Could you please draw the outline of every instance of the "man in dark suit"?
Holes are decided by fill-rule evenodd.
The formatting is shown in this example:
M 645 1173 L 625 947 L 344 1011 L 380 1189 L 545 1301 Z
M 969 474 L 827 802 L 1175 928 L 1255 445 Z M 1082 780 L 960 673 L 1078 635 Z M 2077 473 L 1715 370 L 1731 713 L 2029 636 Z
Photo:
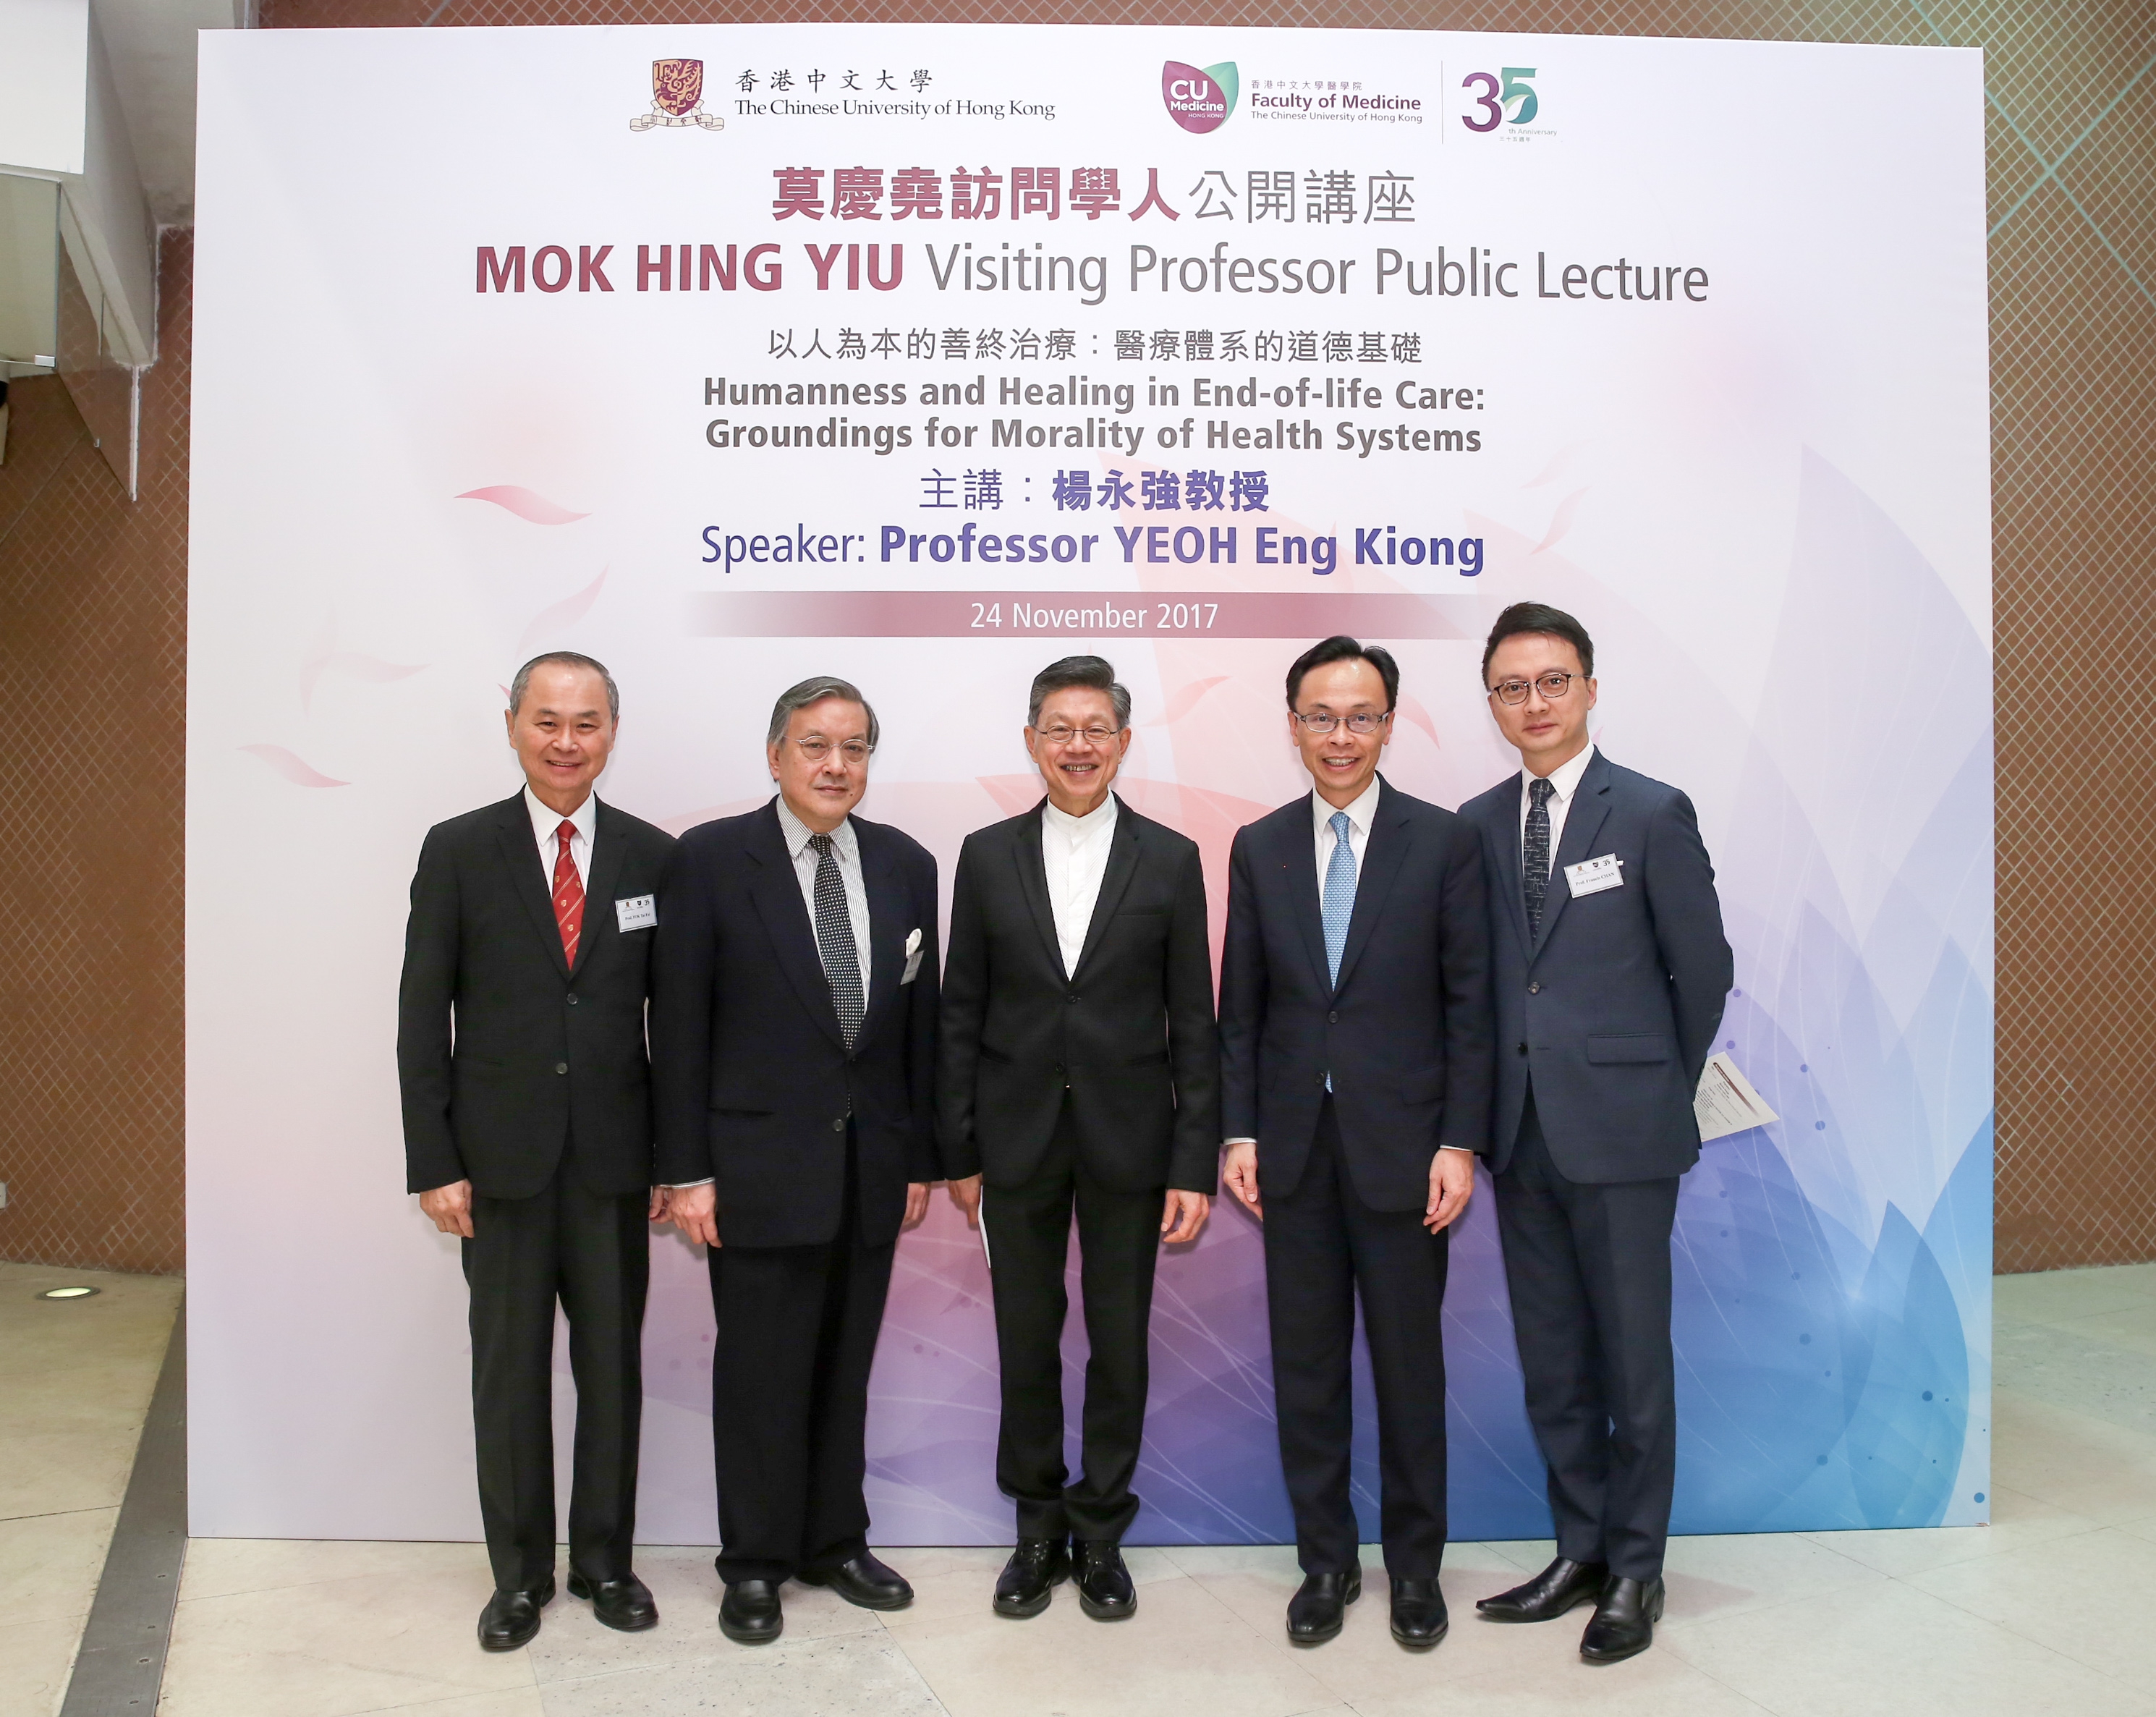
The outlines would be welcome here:
M 1611 763 L 1589 742 L 1586 721 L 1596 699 L 1592 640 L 1575 618 L 1541 604 L 1513 604 L 1497 618 L 1482 657 L 1491 712 L 1523 768 L 1460 809 L 1478 831 L 1490 875 L 1499 1072 L 1492 1115 L 1491 1169 L 1527 1407 L 1546 1463 L 1558 1556 L 1537 1578 L 1477 1606 L 1495 1620 L 1541 1622 L 1595 1602 L 1580 1648 L 1589 1662 L 1615 1662 L 1647 1648 L 1660 1614 L 1676 1447 L 1670 1244 L 1681 1177 L 1699 1155 L 1693 1098 L 1734 977 L 1710 862 L 1685 794 Z
M 1128 809 L 1111 788 L 1131 741 L 1129 695 L 1104 659 L 1083 655 L 1055 662 L 1034 681 L 1024 739 L 1048 791 L 1040 806 L 968 836 L 958 862 L 942 1024 L 938 1120 L 953 1198 L 987 1235 L 1002 1377 L 997 1481 L 1017 1506 L 1017 1547 L 996 1585 L 993 1609 L 1014 1618 L 1039 1615 L 1073 1565 L 1084 1612 L 1099 1621 L 1131 1616 L 1137 1600 L 1118 1546 L 1141 1506 L 1131 1487 L 1141 1445 L 1148 1385 L 1148 1329 L 1158 1246 L 1194 1239 L 1205 1220 L 1219 1167 L 1218 1061 L 1204 872 L 1194 842 Z M 1065 1468 L 1060 1344 L 1067 1309 L 1065 1274 L 1074 1210 L 1082 1251 L 1081 1292 L 1088 1344 L 1081 1477 L 1072 1484 Z
M 937 1170 L 932 1099 L 937 989 L 937 866 L 930 854 L 901 831 L 850 815 L 865 791 L 879 724 L 857 689 L 842 680 L 819 676 L 781 695 L 767 731 L 767 760 L 779 794 L 762 809 L 691 829 L 675 849 L 654 961 L 652 1031 L 660 1170 L 676 1224 L 706 1247 L 715 1317 L 713 1428 L 721 1540 L 721 1630 L 743 1644 L 777 1640 L 783 1626 L 778 1588 L 789 1577 L 832 1587 L 852 1603 L 886 1611 L 911 1603 L 911 1586 L 869 1551 L 864 1484 L 867 1385 L 899 1232 L 921 1219 Z
M 1398 666 L 1385 650 L 1336 635 L 1306 651 L 1287 672 L 1288 730 L 1316 789 L 1240 831 L 1234 844 L 1220 1016 L 1229 1194 L 1262 1218 L 1279 1438 L 1305 1578 L 1286 1614 L 1291 1640 L 1311 1645 L 1334 1637 L 1361 1588 L 1356 1519 L 1350 1497 L 1351 1348 L 1358 1290 L 1374 1375 L 1379 1422 L 1382 1530 L 1394 1638 L 1414 1648 L 1435 1645 L 1449 1626 L 1438 1578 L 1446 1535 L 1445 1396 L 1440 1324 L 1450 1226 L 1466 1207 L 1486 1129 L 1491 1067 L 1488 934 L 1481 853 L 1472 830 L 1450 813 L 1399 792 L 1377 774 L 1398 693 Z
M 562 651 L 536 658 L 515 676 L 506 720 L 527 784 L 514 798 L 435 826 L 428 834 L 413 883 L 397 1041 L 409 1187 L 440 1231 L 459 1236 L 470 1292 L 475 1438 L 481 1514 L 496 1589 L 478 1624 L 482 1647 L 504 1652 L 528 1642 L 556 1589 L 552 1370 L 557 1299 L 567 1319 L 578 1410 L 569 1520 L 570 1592 L 592 1600 L 601 1622 L 631 1632 L 655 1625 L 656 1606 L 631 1567 L 641 1401 L 639 1343 L 648 1277 L 648 1227 L 664 1202 L 653 1184 L 651 1104 L 644 1025 L 656 897 L 673 838 L 593 796 L 617 732 L 619 696 L 607 670 L 588 657 Z

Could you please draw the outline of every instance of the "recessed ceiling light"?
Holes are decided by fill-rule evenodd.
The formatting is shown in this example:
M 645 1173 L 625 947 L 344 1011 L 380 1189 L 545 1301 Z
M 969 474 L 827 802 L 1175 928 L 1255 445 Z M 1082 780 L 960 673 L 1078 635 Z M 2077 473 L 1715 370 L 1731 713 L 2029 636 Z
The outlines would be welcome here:
M 44 1300 L 74 1300 L 96 1295 L 101 1291 L 94 1286 L 75 1285 L 52 1288 L 38 1293 L 36 1297 Z

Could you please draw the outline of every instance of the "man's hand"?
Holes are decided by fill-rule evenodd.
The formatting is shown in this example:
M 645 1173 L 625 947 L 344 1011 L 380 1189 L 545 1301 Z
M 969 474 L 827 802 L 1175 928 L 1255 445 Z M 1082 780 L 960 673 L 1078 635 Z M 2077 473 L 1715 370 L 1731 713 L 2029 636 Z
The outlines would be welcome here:
M 1447 1228 L 1463 1213 L 1474 1191 L 1475 1154 L 1466 1150 L 1445 1149 L 1435 1153 L 1430 1168 L 1424 1226 L 1434 1234 Z
M 979 1211 L 983 1178 L 977 1175 L 948 1181 L 947 1187 L 951 1200 L 966 1216 L 969 1227 L 975 1230 L 979 1228 Z
M 1194 1240 L 1208 1217 L 1211 1199 L 1206 1195 L 1171 1189 L 1166 1193 L 1161 1230 L 1163 1245 L 1173 1245 Z
M 720 1246 L 715 1185 L 707 1184 L 700 1186 L 670 1189 L 665 1214 L 691 1241 L 715 1247 Z
M 439 1231 L 467 1239 L 475 1237 L 471 1220 L 471 1184 L 467 1179 L 420 1193 L 419 1196 L 420 1210 L 434 1222 Z
M 905 1213 L 901 1226 L 902 1231 L 913 1229 L 922 1221 L 927 1213 L 931 1190 L 931 1183 L 908 1183 Z
M 649 1190 L 647 1221 L 651 1223 L 659 1223 L 665 1220 L 670 1191 L 669 1187 L 654 1185 Z
M 1229 1145 L 1224 1165 L 1223 1178 L 1229 1194 L 1254 1216 L 1262 1220 L 1263 1214 L 1259 1190 L 1256 1145 L 1244 1140 Z

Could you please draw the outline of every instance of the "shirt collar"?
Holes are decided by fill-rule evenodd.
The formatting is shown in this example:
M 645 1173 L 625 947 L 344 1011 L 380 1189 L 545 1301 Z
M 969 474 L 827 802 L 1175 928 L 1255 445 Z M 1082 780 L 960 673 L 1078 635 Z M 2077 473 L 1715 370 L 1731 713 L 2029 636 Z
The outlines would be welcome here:
M 1329 833 L 1330 823 L 1337 808 L 1346 811 L 1353 830 L 1368 837 L 1380 796 L 1381 779 L 1375 774 L 1361 795 L 1345 807 L 1335 808 L 1314 789 L 1312 794 L 1314 831 L 1321 835 Z
M 1567 804 L 1576 790 L 1589 764 L 1595 755 L 1596 748 L 1591 742 L 1589 746 L 1550 774 L 1548 778 L 1553 788 L 1553 799 L 1561 804 Z M 1526 794 L 1536 777 L 1523 767 L 1522 773 L 1522 793 Z
M 773 799 L 789 858 L 798 861 L 815 831 L 811 830 L 792 810 L 781 794 Z M 830 834 L 834 850 L 850 861 L 857 857 L 857 838 L 850 815 Z
M 1093 812 L 1081 819 L 1062 811 L 1050 801 L 1044 800 L 1043 811 L 1045 826 L 1057 830 L 1074 846 L 1091 837 L 1096 838 L 1114 829 L 1118 808 L 1116 795 L 1111 791 Z
M 536 841 L 551 847 L 555 844 L 562 815 L 542 803 L 527 784 L 523 794 Z M 595 794 L 588 794 L 582 805 L 567 818 L 588 847 L 594 836 L 598 802 Z

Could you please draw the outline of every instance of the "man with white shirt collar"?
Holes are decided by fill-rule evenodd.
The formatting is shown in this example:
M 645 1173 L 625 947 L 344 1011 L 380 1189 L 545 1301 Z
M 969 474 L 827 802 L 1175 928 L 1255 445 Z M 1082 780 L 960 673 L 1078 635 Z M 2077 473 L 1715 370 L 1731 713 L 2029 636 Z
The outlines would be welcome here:
M 569 1588 L 608 1626 L 632 1632 L 655 1625 L 658 1612 L 631 1565 L 641 1399 L 640 1338 L 648 1276 L 649 1227 L 665 1204 L 654 1181 L 645 1009 L 657 896 L 673 837 L 599 800 L 593 791 L 618 733 L 619 691 L 604 666 L 583 655 L 555 651 L 529 662 L 514 677 L 506 721 L 526 784 L 516 796 L 430 830 L 413 882 L 397 1041 L 409 1187 L 440 1232 L 459 1236 L 470 1291 L 475 1442 L 482 1519 L 496 1590 L 478 1625 L 485 1649 L 512 1650 L 533 1637 L 556 1587 L 552 1365 L 557 1300 L 567 1319 L 578 1409 L 569 1516 Z
M 1304 1580 L 1286 1612 L 1289 1639 L 1306 1647 L 1335 1637 L 1361 1590 L 1358 1524 L 1351 1495 L 1351 1355 L 1358 1294 L 1372 1360 L 1378 1421 L 1381 1524 L 1393 1637 L 1412 1649 L 1435 1647 L 1450 1626 L 1438 1575 L 1447 1535 L 1445 1395 L 1441 1323 L 1451 1226 L 1466 1208 L 1486 1134 L 1492 1049 L 1483 859 L 1475 832 L 1451 813 L 1400 792 L 1378 774 L 1398 694 L 1399 667 L 1388 650 L 1337 635 L 1305 651 L 1286 674 L 1287 733 L 1315 789 L 1239 831 L 1233 846 L 1221 1005 L 1227 1195 L 1263 1221 L 1278 1436 Z
M 1130 1616 L 1137 1598 L 1118 1546 L 1141 1506 L 1132 1489 L 1147 1406 L 1149 1315 L 1158 1247 L 1194 1241 L 1205 1221 L 1217 1176 L 1218 1059 L 1204 873 L 1195 843 L 1131 810 L 1111 789 L 1131 742 L 1129 695 L 1104 659 L 1078 655 L 1051 664 L 1033 682 L 1024 738 L 1048 795 L 1034 810 L 969 835 L 957 867 L 942 1016 L 938 1094 L 943 1159 L 954 1200 L 983 1231 L 991 1272 L 1002 1380 L 997 1481 L 1016 1505 L 1018 1545 L 996 1585 L 993 1608 L 1014 1619 L 1040 1615 L 1064 1578 L 1075 1577 L 1082 1608 L 1096 1621 Z M 1060 1340 L 1067 1313 L 1064 1277 L 1074 1212 L 1081 1241 L 1083 1313 L 1089 1341 L 1080 1475 L 1073 1482 L 1065 1463 Z
M 911 1586 L 869 1550 L 864 1442 L 870 1375 L 900 1231 L 921 1221 L 937 1170 L 933 1123 L 938 933 L 936 861 L 907 835 L 857 815 L 880 727 L 858 688 L 824 675 L 798 682 L 777 698 L 765 738 L 774 798 L 758 810 L 690 829 L 675 848 L 654 959 L 651 1027 L 660 1172 L 674 1222 L 706 1247 L 715 1319 L 712 1427 L 721 1532 L 721 1632 L 746 1646 L 776 1641 L 783 1629 L 780 1587 L 792 1577 L 873 1610 L 897 1610 L 912 1601 Z
M 1586 1602 L 1596 1606 L 1580 1649 L 1589 1663 L 1615 1663 L 1647 1648 L 1664 1603 L 1661 1575 L 1676 1460 L 1670 1247 L 1681 1177 L 1700 1154 L 1692 1102 L 1734 975 L 1709 861 L 1691 802 L 1681 791 L 1613 763 L 1589 739 L 1597 691 L 1592 640 L 1576 618 L 1548 605 L 1522 602 L 1498 615 L 1482 655 L 1490 712 L 1522 767 L 1460 809 L 1481 835 L 1488 872 L 1499 1055 L 1489 1154 L 1528 1413 L 1546 1463 L 1558 1556 L 1537 1578 L 1477 1604 L 1491 1620 L 1527 1622 L 1553 1619 Z

